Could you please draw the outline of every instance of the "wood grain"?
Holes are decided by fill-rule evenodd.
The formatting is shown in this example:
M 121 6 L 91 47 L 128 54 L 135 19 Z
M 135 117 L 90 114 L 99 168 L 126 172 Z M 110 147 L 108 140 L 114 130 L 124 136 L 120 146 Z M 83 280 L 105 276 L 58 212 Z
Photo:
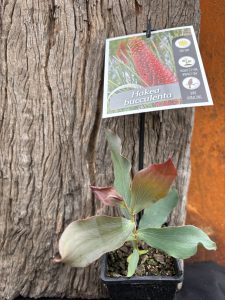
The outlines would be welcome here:
M 36 0 L 1 0 L 0 36 L 0 54 L 0 190 L 0 299 L 13 299 L 19 295 L 33 297 L 66 297 L 97 298 L 105 295 L 105 291 L 99 281 L 98 262 L 85 269 L 73 269 L 67 266 L 52 264 L 52 257 L 57 251 L 58 240 L 65 226 L 73 220 L 103 212 L 90 193 L 89 184 L 103 185 L 112 183 L 112 168 L 104 134 L 105 128 L 109 127 L 119 134 L 123 141 L 124 154 L 130 158 L 133 164 L 133 173 L 138 169 L 139 129 L 139 115 L 101 120 L 104 48 L 105 38 L 132 33 L 141 32 L 145 29 L 147 16 L 151 18 L 153 29 L 193 24 L 198 32 L 199 24 L 199 1 L 192 0 L 188 1 L 122 0 L 108 1 L 88 0 Z M 173 214 L 172 222 L 179 224 L 183 222 L 185 213 L 185 200 L 190 170 L 189 163 L 190 142 L 193 123 L 193 109 L 180 110 L 146 114 L 145 129 L 145 152 L 144 163 L 157 162 L 164 160 L 171 154 L 178 168 L 180 177 L 177 182 L 182 201 L 178 210 Z

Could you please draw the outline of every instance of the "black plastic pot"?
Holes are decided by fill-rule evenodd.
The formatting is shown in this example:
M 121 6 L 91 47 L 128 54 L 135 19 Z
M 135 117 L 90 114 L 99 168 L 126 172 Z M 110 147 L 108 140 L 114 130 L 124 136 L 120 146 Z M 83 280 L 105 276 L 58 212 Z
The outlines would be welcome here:
M 101 262 L 101 278 L 103 282 L 107 286 L 110 298 L 110 299 L 115 300 L 173 300 L 175 296 L 177 289 L 177 284 L 183 281 L 183 275 L 182 271 L 181 264 L 178 260 L 175 260 L 176 274 L 175 276 L 146 276 L 140 277 L 136 276 L 129 278 L 125 277 L 113 278 L 107 276 L 107 256 L 103 255 Z

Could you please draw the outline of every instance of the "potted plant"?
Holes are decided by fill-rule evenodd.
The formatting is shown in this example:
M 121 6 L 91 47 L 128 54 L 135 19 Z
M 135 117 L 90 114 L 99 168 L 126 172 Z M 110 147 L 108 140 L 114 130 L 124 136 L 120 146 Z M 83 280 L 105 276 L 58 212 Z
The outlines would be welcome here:
M 200 229 L 190 225 L 174 227 L 166 227 L 165 223 L 169 215 L 178 202 L 178 192 L 171 186 L 178 172 L 169 158 L 165 163 L 152 165 L 136 173 L 131 181 L 131 163 L 121 155 L 121 142 L 118 136 L 107 130 L 107 138 L 113 163 L 115 180 L 113 187 L 91 187 L 96 197 L 106 205 L 119 207 L 123 216 L 114 217 L 108 216 L 94 216 L 73 222 L 65 229 L 59 241 L 59 251 L 61 258 L 56 260 L 69 264 L 73 267 L 85 267 L 103 256 L 102 263 L 101 278 L 108 288 L 111 299 L 153 299 L 168 300 L 173 299 L 176 291 L 177 283 L 182 282 L 182 271 L 180 266 L 179 259 L 185 259 L 195 254 L 199 243 L 209 250 L 216 250 L 216 244 Z M 139 222 L 140 212 L 143 212 Z M 116 267 L 119 263 L 121 268 Z

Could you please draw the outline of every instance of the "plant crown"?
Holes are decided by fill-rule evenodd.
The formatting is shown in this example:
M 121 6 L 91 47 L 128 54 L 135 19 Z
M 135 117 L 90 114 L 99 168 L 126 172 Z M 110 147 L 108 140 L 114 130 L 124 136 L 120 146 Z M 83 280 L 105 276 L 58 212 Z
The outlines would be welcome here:
M 174 227 L 163 227 L 173 209 L 178 205 L 178 194 L 177 190 L 170 187 L 177 175 L 177 171 L 171 159 L 161 164 L 154 164 L 147 167 L 136 173 L 132 181 L 131 174 L 131 165 L 130 161 L 121 155 L 121 140 L 117 135 L 108 130 L 106 135 L 111 154 L 114 171 L 114 186 L 106 187 L 100 187 L 90 186 L 97 199 L 101 201 L 104 205 L 119 207 L 123 216 L 118 217 L 104 216 L 95 216 L 73 222 L 64 231 L 59 241 L 59 250 L 61 257 L 60 261 L 67 263 L 74 267 L 85 267 L 100 257 L 105 253 L 118 249 L 127 241 L 131 241 L 133 246 L 133 251 L 128 258 L 128 269 L 127 276 L 130 277 L 134 274 L 138 264 L 139 257 L 148 251 L 138 249 L 138 242 L 143 241 L 152 247 L 163 251 L 174 258 L 184 259 L 188 258 L 196 253 L 198 245 L 201 244 L 208 250 L 216 250 L 216 244 L 201 229 L 190 225 Z M 137 214 L 144 210 L 138 225 L 137 221 Z

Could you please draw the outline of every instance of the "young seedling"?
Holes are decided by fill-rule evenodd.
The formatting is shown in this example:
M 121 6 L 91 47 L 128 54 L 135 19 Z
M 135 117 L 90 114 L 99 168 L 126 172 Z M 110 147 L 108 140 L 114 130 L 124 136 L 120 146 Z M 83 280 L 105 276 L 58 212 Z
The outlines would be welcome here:
M 106 205 L 120 207 L 123 217 L 99 216 L 95 216 L 73 222 L 64 231 L 59 241 L 59 250 L 61 257 L 60 261 L 69 264 L 74 267 L 85 267 L 99 258 L 106 253 L 118 249 L 127 241 L 131 241 L 133 246 L 132 254 L 128 258 L 128 269 L 127 276 L 130 277 L 134 274 L 137 267 L 140 255 L 145 254 L 146 250 L 139 250 L 138 246 L 139 241 L 143 241 L 150 246 L 163 251 L 174 258 L 185 259 L 190 257 L 196 253 L 198 244 L 202 244 L 207 250 L 216 250 L 216 244 L 200 229 L 192 225 L 173 227 L 162 227 L 171 212 L 176 206 L 178 202 L 178 194 L 176 190 L 170 188 L 177 174 L 176 170 L 170 158 L 164 163 L 151 165 L 135 174 L 132 181 L 131 176 L 131 165 L 129 161 L 121 155 L 121 142 L 118 136 L 107 130 L 107 139 L 111 154 L 114 170 L 114 176 L 115 178 L 113 187 L 91 187 L 97 199 Z M 137 214 L 144 210 L 140 221 L 137 225 Z

